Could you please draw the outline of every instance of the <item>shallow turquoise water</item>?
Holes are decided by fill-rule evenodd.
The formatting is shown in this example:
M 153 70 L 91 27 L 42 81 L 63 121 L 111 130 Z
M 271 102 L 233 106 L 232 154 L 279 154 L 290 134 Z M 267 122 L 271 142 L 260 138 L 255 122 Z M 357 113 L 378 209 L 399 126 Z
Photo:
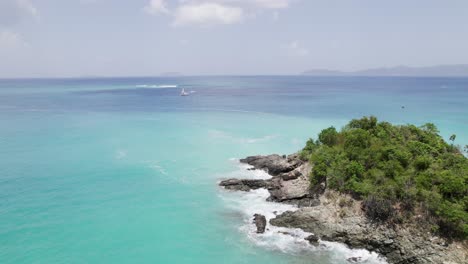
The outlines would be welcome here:
M 387 84 L 380 90 L 368 89 L 368 79 L 341 80 L 288 78 L 270 79 L 263 77 L 246 79 L 230 77 L 200 78 L 194 79 L 162 79 L 46 80 L 0 80 L 0 263 L 327 263 L 345 263 L 350 254 L 361 254 L 332 245 L 327 248 L 314 249 L 280 236 L 257 238 L 249 230 L 249 212 L 244 206 L 261 200 L 261 193 L 245 196 L 227 193 L 217 187 L 217 181 L 228 176 L 250 176 L 235 160 L 248 155 L 274 153 L 287 154 L 299 150 L 307 139 L 329 125 L 342 126 L 349 118 L 369 114 L 376 114 L 388 120 L 401 123 L 431 121 L 439 126 L 444 136 L 456 133 L 459 144 L 467 144 L 468 110 L 464 101 L 468 92 L 468 80 L 401 80 L 385 79 L 370 82 Z M 178 96 L 179 89 L 135 89 L 135 85 L 148 82 L 159 84 L 174 83 L 197 91 L 187 99 Z M 429 94 L 419 90 L 428 83 L 434 86 Z M 440 94 L 436 88 L 446 89 Z

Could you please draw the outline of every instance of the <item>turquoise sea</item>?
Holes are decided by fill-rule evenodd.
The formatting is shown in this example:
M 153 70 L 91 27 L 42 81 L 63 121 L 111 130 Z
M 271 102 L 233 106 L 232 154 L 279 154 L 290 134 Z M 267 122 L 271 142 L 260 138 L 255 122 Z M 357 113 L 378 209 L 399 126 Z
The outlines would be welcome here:
M 272 229 L 264 235 L 255 235 L 250 219 L 255 212 L 271 213 L 292 208 L 265 202 L 266 193 L 261 190 L 249 193 L 230 193 L 218 188 L 217 181 L 229 177 L 266 177 L 261 172 L 247 171 L 236 159 L 249 155 L 274 153 L 287 154 L 298 151 L 309 137 L 315 137 L 320 130 L 332 125 L 340 127 L 350 119 L 372 114 L 383 120 L 399 123 L 436 123 L 446 140 L 452 134 L 457 134 L 455 144 L 468 145 L 468 78 L 315 77 L 285 76 L 230 77 L 221 77 L 56 79 L 0 80 L 0 263 L 277 263 L 347 263 L 346 258 L 357 255 L 362 256 L 370 263 L 382 262 L 376 256 L 367 252 L 347 249 L 341 245 L 332 243 L 316 248 L 303 242 L 300 231 L 292 231 L 297 237 L 283 235 Z M 185 97 L 178 96 L 182 88 L 193 93 Z

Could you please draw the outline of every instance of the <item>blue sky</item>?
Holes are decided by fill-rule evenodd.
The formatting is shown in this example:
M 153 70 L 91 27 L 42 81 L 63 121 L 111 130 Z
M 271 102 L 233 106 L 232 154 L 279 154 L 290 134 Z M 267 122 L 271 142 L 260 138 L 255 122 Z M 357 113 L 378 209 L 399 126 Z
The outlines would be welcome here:
M 468 0 L 394 0 L 390 1 L 360 0 L 110 0 L 0 0 L 0 77 L 62 77 L 85 76 L 145 76 L 158 75 L 165 72 L 178 72 L 188 75 L 249 74 L 295 74 L 311 69 L 357 70 L 366 68 L 402 65 L 421 66 L 444 64 L 468 64 Z

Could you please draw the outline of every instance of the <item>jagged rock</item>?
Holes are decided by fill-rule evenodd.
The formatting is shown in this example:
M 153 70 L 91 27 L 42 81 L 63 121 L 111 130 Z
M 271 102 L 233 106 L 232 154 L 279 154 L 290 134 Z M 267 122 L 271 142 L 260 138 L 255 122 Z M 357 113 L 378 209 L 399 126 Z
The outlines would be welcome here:
M 405 225 L 390 226 L 380 225 L 367 221 L 360 202 L 354 199 L 352 204 L 344 206 L 339 206 L 339 199 L 351 199 L 353 198 L 328 190 L 325 183 L 310 187 L 308 178 L 312 167 L 309 163 L 300 160 L 297 154 L 286 156 L 273 155 L 248 157 L 240 161 L 254 166 L 250 169 L 261 169 L 267 171 L 273 178 L 265 180 L 231 179 L 223 181 L 219 184 L 227 189 L 245 191 L 261 188 L 266 188 L 270 194 L 268 201 L 272 201 L 297 205 L 299 209 L 293 212 L 289 211 L 278 215 L 268 222 L 272 225 L 291 228 L 299 228 L 316 236 L 306 238 L 312 243 L 316 243 L 317 239 L 343 243 L 352 248 L 361 248 L 376 252 L 384 256 L 389 263 L 407 264 L 412 263 L 468 263 L 468 244 L 449 243 L 443 239 L 433 238 L 416 225 L 411 226 Z M 266 217 L 256 214 L 254 220 L 258 233 L 264 233 L 266 225 Z M 363 261 L 358 257 L 352 257 L 347 260 L 354 263 Z
M 266 217 L 264 215 L 258 214 L 254 214 L 254 222 L 257 228 L 257 233 L 263 233 L 265 232 L 266 224 Z
M 360 257 L 351 257 L 346 260 L 349 262 L 354 263 L 358 263 L 362 261 L 362 258 Z
M 302 175 L 299 171 L 295 170 L 285 173 L 283 173 L 279 176 L 285 181 L 292 180 L 296 179 Z
M 452 253 L 437 240 L 432 243 L 425 233 L 419 230 L 415 227 L 410 229 L 401 228 L 394 228 L 390 226 L 377 226 L 366 219 L 362 213 L 355 211 L 348 216 L 341 218 L 337 212 L 344 209 L 325 199 L 320 206 L 303 208 L 293 212 L 289 211 L 279 215 L 269 221 L 271 225 L 282 227 L 295 228 L 299 228 L 307 232 L 310 232 L 322 240 L 343 243 L 347 245 L 351 248 L 361 248 L 370 250 L 378 253 L 385 257 L 388 262 L 401 264 L 412 263 L 456 263 L 466 263 L 467 257 L 466 251 L 459 250 L 455 250 L 456 254 Z
M 290 158 L 287 157 L 285 158 L 279 155 L 273 154 L 274 155 L 262 156 L 251 156 L 240 160 L 240 162 L 248 164 L 254 166 L 254 168 L 264 170 L 268 173 L 273 176 L 277 176 L 282 173 L 288 172 L 293 170 L 303 162 L 299 160 L 292 157 Z
M 221 181 L 219 185 L 222 186 L 227 189 L 232 190 L 245 191 L 249 191 L 253 189 L 266 188 L 267 188 L 268 184 L 268 180 L 260 180 L 240 179 L 227 179 L 229 180 L 225 180 Z
M 318 245 L 318 243 L 319 237 L 313 234 L 305 238 L 305 240 L 309 241 L 310 244 L 314 245 Z
M 309 187 L 309 182 L 307 178 L 301 175 L 298 179 L 285 181 L 279 178 L 276 184 L 271 187 L 278 187 L 274 189 L 270 189 L 271 196 L 269 200 L 274 201 L 278 201 L 280 202 L 288 200 L 296 200 L 304 198 L 309 197 L 310 192 Z

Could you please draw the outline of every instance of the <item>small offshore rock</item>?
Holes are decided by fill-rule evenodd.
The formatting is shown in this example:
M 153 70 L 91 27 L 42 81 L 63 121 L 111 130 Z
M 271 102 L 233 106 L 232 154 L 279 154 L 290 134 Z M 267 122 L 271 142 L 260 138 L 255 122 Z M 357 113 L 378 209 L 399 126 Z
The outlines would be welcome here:
M 319 240 L 318 236 L 317 236 L 313 234 L 305 238 L 305 240 L 309 241 L 310 244 L 314 245 L 318 245 L 318 240 Z
M 266 217 L 264 215 L 258 214 L 254 214 L 254 222 L 257 228 L 257 233 L 263 233 L 265 232 L 266 224 Z

